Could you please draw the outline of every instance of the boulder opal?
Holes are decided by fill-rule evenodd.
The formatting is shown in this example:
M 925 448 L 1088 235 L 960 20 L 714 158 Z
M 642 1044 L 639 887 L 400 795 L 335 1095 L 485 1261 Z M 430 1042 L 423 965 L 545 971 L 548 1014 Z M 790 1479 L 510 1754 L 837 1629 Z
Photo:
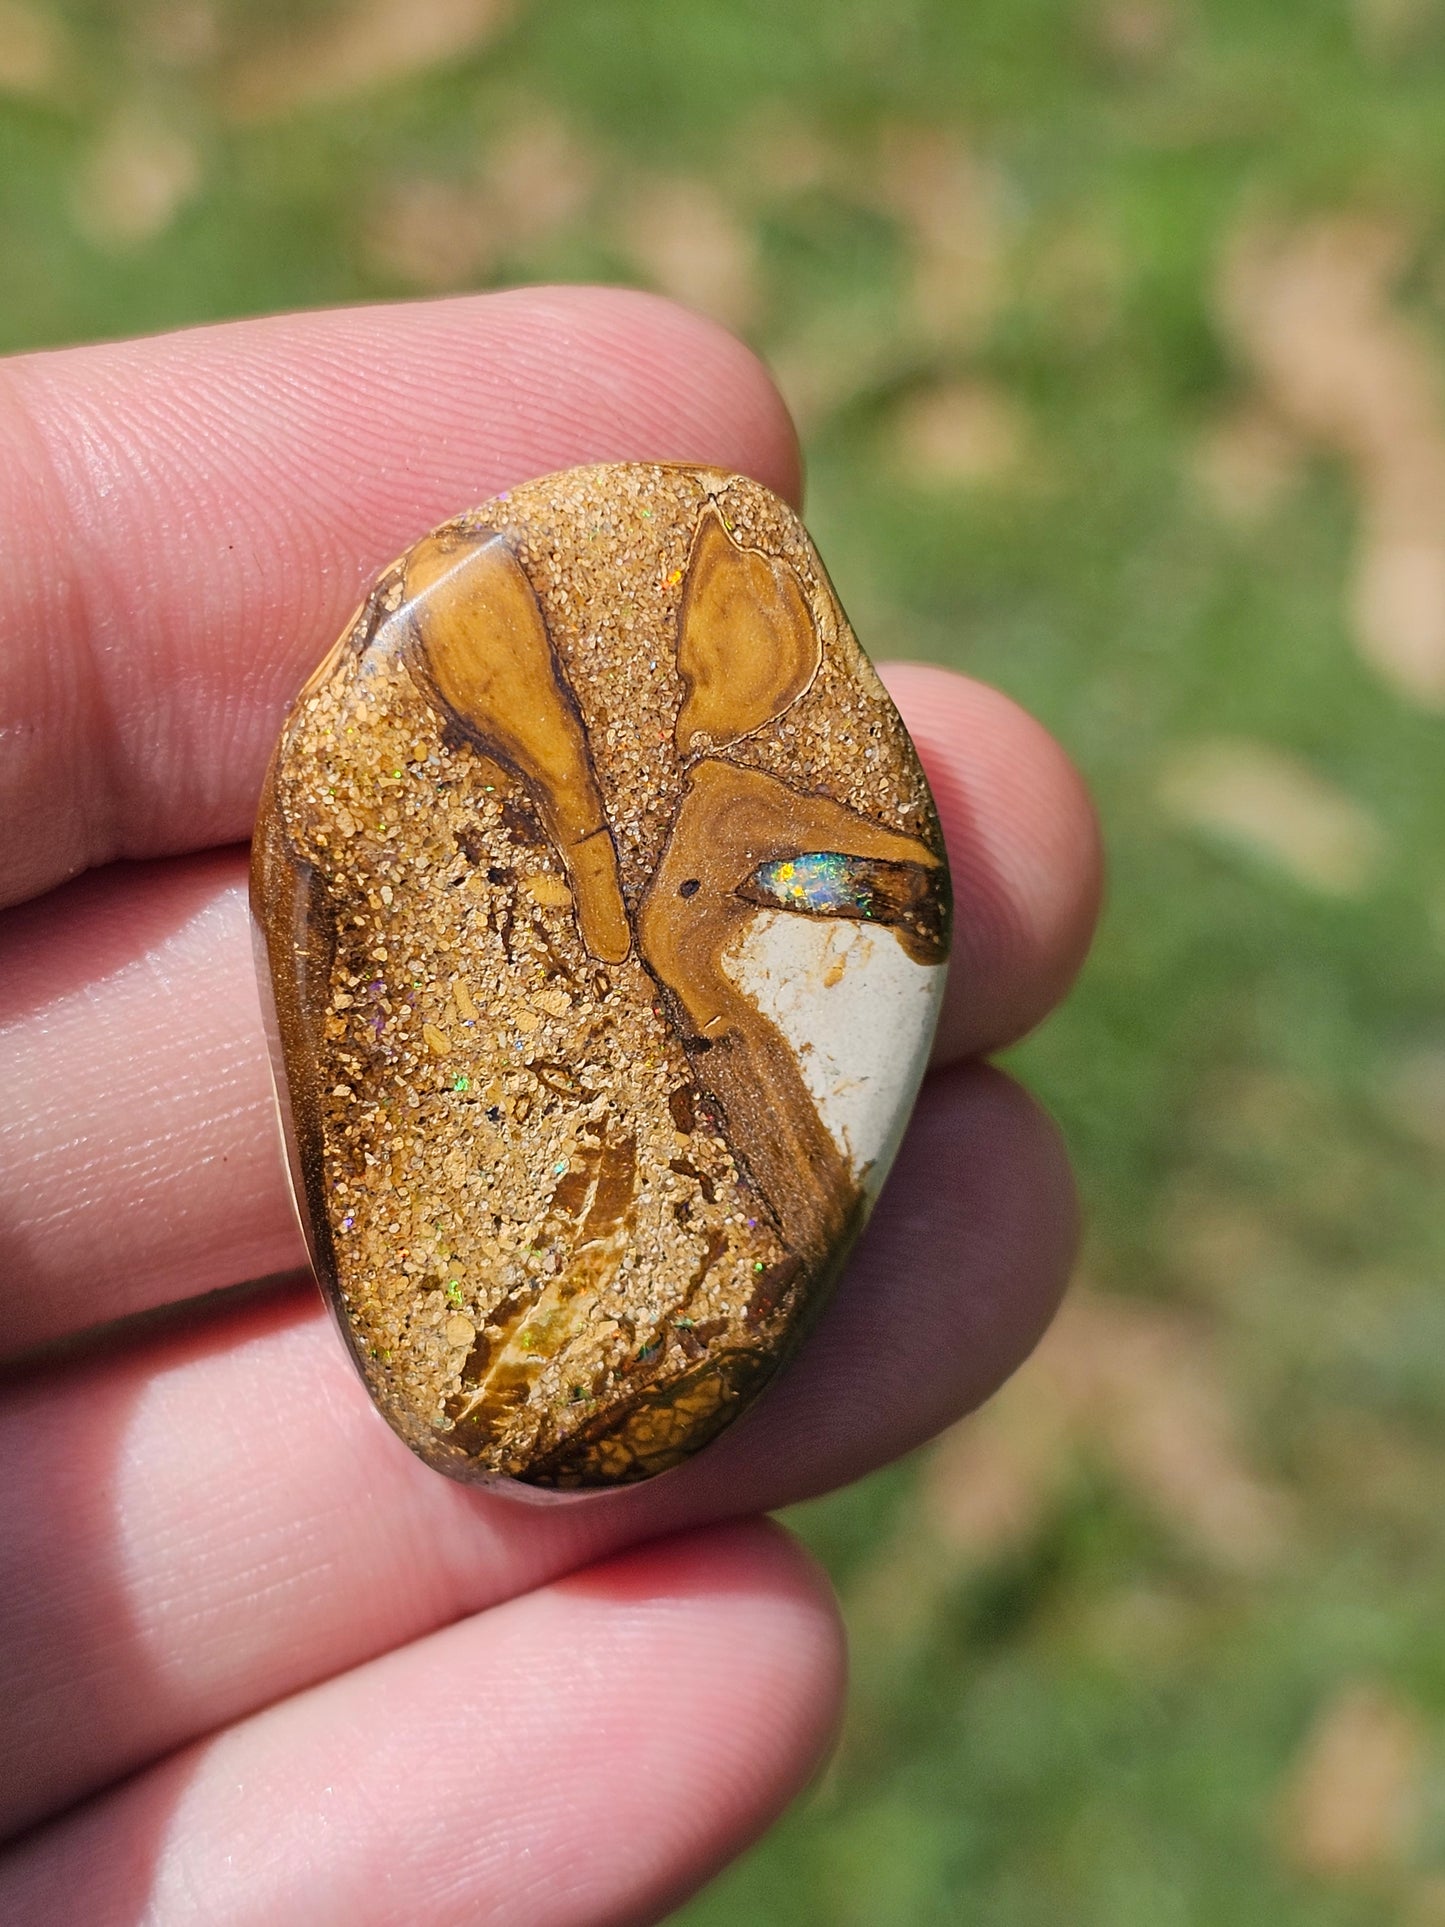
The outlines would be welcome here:
M 808 536 L 790 510 L 756 482 L 683 465 L 619 465 L 577 470 L 522 486 L 437 529 L 388 570 L 290 711 L 265 785 L 254 846 L 253 904 L 263 943 L 293 1175 L 314 1264 L 377 1405 L 404 1440 L 443 1472 L 563 1488 L 629 1482 L 670 1468 L 715 1435 L 767 1381 L 824 1299 L 893 1156 L 928 1053 L 945 973 L 950 896 L 937 820 L 911 741 L 842 614 Z

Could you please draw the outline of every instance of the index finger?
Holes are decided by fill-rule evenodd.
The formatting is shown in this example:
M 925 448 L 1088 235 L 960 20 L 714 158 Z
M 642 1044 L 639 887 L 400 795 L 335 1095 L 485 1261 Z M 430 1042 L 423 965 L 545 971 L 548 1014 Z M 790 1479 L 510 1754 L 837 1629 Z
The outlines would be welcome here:
M 245 322 L 127 343 L 29 356 L 0 365 L 0 782 L 0 904 L 15 902 L 113 857 L 167 854 L 246 838 L 279 716 L 379 569 L 431 524 L 526 477 L 588 461 L 698 458 L 744 471 L 794 499 L 800 483 L 796 440 L 778 392 L 747 348 L 711 322 L 653 297 L 611 289 L 559 288 Z

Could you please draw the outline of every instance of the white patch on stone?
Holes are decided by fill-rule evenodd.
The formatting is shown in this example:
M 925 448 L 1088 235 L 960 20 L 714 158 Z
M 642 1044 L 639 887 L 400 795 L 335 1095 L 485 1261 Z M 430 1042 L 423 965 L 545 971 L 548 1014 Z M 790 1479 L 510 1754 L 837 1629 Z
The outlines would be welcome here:
M 946 978 L 946 965 L 922 965 L 912 959 L 886 926 L 763 909 L 720 959 L 727 975 L 789 1042 L 821 1119 L 871 1201 L 877 1193 L 895 1155 L 928 1060 Z

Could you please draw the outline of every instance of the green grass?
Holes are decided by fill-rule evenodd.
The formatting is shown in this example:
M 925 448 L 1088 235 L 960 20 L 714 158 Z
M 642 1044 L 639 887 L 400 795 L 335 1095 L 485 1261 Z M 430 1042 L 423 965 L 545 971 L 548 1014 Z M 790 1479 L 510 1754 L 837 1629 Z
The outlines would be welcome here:
M 488 237 L 451 278 L 468 286 L 555 275 L 667 281 L 679 273 L 630 214 L 665 175 L 702 181 L 749 264 L 735 310 L 805 403 L 813 526 L 866 644 L 965 667 L 1016 694 L 1063 738 L 1096 786 L 1111 844 L 1112 894 L 1096 957 L 1072 1003 L 1014 1061 L 1066 1126 L 1087 1200 L 1092 1287 L 1127 1313 L 1167 1304 L 1193 1323 L 1250 1476 L 1281 1497 L 1292 1524 L 1271 1557 L 1241 1569 L 1189 1539 L 1122 1462 L 1081 1439 L 1022 1540 L 924 1559 L 929 1596 L 913 1615 L 888 1612 L 888 1563 L 933 1530 L 915 1465 L 802 1511 L 795 1520 L 834 1570 L 858 1628 L 854 1706 L 838 1762 L 776 1834 L 681 1916 L 686 1922 L 938 1927 L 1340 1927 L 1445 1921 L 1445 1537 L 1445 1238 L 1441 1155 L 1392 1098 L 1394 1066 L 1445 1043 L 1445 723 L 1388 686 L 1357 653 L 1348 600 L 1360 518 L 1353 477 L 1313 445 L 1252 518 L 1224 514 L 1196 479 L 1201 436 L 1256 391 L 1246 359 L 1218 321 L 1221 260 L 1244 221 L 1362 209 L 1407 233 L 1396 300 L 1423 338 L 1445 347 L 1445 5 L 1241 0 L 1107 7 L 1063 0 L 532 0 L 490 44 L 429 72 L 248 122 L 225 112 L 229 74 L 293 7 L 233 5 L 184 59 L 136 7 L 96 4 L 49 9 L 66 41 L 32 92 L 0 97 L 0 349 L 13 350 L 284 307 L 431 291 L 378 236 L 400 185 L 431 180 L 466 195 L 542 111 L 564 127 L 585 185 L 545 231 L 490 203 Z M 1220 736 L 1291 753 L 1375 824 L 1380 855 L 1361 887 L 1331 896 L 1265 855 L 1202 836 L 1160 807 L 1160 777 L 1190 745 Z M 1310 1725 L 1351 1680 L 1372 1680 L 1418 1727 L 1414 1822 L 1374 1866 L 1334 1875 L 1282 1850 L 1281 1800 Z M 959 141 L 979 171 L 964 197 L 984 264 L 947 280 L 941 315 L 920 304 L 911 281 L 923 215 L 887 183 L 885 157 L 909 128 Z M 110 232 L 83 190 L 92 153 L 119 113 L 146 110 L 184 142 L 195 185 L 149 234 Z M 955 382 L 981 386 L 1019 427 L 1024 452 L 969 476 L 920 475 L 900 451 L 901 423 Z

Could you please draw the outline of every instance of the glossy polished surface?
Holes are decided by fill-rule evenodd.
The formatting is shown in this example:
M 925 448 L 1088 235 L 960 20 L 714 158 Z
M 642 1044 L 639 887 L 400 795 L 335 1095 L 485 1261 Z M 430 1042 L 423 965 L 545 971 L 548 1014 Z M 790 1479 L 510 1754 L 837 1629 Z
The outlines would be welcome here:
M 891 1160 L 927 1056 L 944 976 L 950 899 L 933 804 L 902 724 L 848 627 L 806 534 L 788 508 L 757 484 L 713 469 L 628 465 L 573 471 L 518 488 L 426 537 L 385 576 L 292 710 L 267 779 L 252 867 L 294 1174 L 315 1265 L 377 1404 L 401 1436 L 440 1470 L 562 1487 L 627 1482 L 671 1467 L 712 1437 L 769 1378 L 823 1300 Z

